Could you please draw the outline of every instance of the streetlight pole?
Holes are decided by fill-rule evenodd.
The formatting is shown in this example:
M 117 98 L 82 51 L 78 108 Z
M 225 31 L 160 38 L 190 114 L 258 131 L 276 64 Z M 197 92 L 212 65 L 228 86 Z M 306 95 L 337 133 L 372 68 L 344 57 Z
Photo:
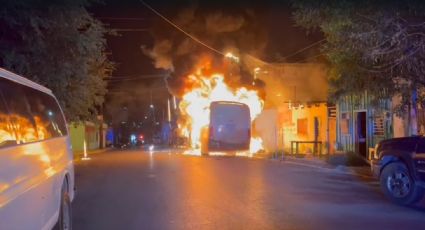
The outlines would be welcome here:
M 150 94 L 150 108 L 152 109 L 153 117 L 154 125 L 156 125 L 156 119 L 155 108 L 153 104 L 153 102 L 152 89 L 149 90 Z

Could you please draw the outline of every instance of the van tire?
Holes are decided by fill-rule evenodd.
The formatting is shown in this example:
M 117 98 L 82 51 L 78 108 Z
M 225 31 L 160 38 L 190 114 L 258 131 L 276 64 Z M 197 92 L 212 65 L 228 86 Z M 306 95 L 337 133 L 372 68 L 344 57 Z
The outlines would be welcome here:
M 393 202 L 400 205 L 409 205 L 415 203 L 421 199 L 424 195 L 424 189 L 416 184 L 415 180 L 412 178 L 406 165 L 400 162 L 395 162 L 388 165 L 383 169 L 380 178 L 380 184 L 383 191 L 387 198 Z
M 72 208 L 70 199 L 68 191 L 68 185 L 67 181 L 64 181 L 61 191 L 61 200 L 59 214 L 58 221 L 54 227 L 53 229 L 56 230 L 72 230 Z

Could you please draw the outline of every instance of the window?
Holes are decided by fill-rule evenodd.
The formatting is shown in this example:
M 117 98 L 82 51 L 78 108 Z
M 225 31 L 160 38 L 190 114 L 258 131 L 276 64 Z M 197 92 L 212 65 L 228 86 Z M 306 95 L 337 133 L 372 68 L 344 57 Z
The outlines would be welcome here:
M 36 131 L 35 122 L 30 112 L 28 103 L 20 85 L 17 84 L 5 79 L 0 79 L 0 87 L 4 98 L 5 104 L 8 110 L 9 114 L 9 119 L 10 121 L 16 136 L 16 140 L 18 144 L 31 142 L 36 141 L 39 139 Z
M 35 121 L 38 135 L 40 140 L 63 136 L 66 132 L 65 122 L 62 115 L 61 111 L 55 99 L 49 95 L 31 88 L 27 87 L 25 89 L 25 93 L 28 99 L 30 105 L 30 109 Z
M 5 105 L 4 100 L 3 94 L 0 92 L 0 147 L 6 146 L 13 145 L 17 144 L 16 140 L 16 136 L 14 132 L 11 124 L 9 118 L 8 112 Z
M 348 113 L 342 113 L 341 116 L 340 125 L 341 133 L 344 135 L 348 135 L 349 133 L 349 117 Z
M 308 135 L 308 121 L 305 117 L 304 119 L 298 119 L 297 122 L 297 134 L 302 135 Z
M 9 142 L 8 139 L 16 140 L 14 141 L 19 144 L 32 142 L 60 136 L 66 135 L 66 125 L 60 109 L 55 99 L 49 95 L 29 87 L 23 86 L 6 79 L 0 79 L 0 88 L 1 94 L 0 107 L 0 147 L 2 142 L 1 138 L 2 135 L 6 136 L 6 132 L 12 133 L 14 138 L 6 137 L 2 138 Z M 9 123 L 12 128 L 6 131 L 5 124 Z M 6 117 L 6 111 L 9 113 Z
M 376 136 L 383 136 L 385 135 L 384 122 L 384 117 L 382 116 L 376 116 L 378 117 L 374 117 L 373 122 L 373 135 Z

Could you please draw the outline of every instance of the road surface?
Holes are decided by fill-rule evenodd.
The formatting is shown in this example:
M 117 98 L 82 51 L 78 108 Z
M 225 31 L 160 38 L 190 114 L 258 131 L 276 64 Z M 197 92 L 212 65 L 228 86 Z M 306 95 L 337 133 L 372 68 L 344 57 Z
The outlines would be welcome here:
M 90 161 L 80 161 L 76 166 L 77 196 L 73 204 L 73 218 L 74 230 L 109 229 L 288 229 L 416 229 L 425 228 L 425 209 L 420 207 L 401 207 L 390 203 L 383 197 L 376 182 L 372 180 L 341 173 L 337 171 L 282 161 L 265 160 L 236 157 L 203 157 L 187 156 L 170 152 L 156 152 L 151 154 L 140 150 L 127 150 L 110 152 L 94 155 Z

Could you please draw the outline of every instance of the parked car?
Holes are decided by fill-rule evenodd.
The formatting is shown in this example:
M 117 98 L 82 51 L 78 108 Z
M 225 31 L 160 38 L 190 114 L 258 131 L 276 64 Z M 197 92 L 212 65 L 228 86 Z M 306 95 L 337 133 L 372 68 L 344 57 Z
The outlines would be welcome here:
M 379 178 L 381 187 L 385 195 L 392 201 L 398 204 L 405 205 L 413 204 L 423 198 L 425 190 L 425 137 L 419 136 L 412 136 L 414 137 L 398 138 L 381 141 L 376 148 L 375 159 L 372 160 L 372 170 L 375 176 Z
M 27 79 L 0 68 L 0 229 L 4 230 L 13 229 L 53 229 L 72 229 L 72 217 L 71 203 L 74 197 L 74 178 L 73 157 L 66 123 L 61 109 L 55 97 L 50 90 Z

